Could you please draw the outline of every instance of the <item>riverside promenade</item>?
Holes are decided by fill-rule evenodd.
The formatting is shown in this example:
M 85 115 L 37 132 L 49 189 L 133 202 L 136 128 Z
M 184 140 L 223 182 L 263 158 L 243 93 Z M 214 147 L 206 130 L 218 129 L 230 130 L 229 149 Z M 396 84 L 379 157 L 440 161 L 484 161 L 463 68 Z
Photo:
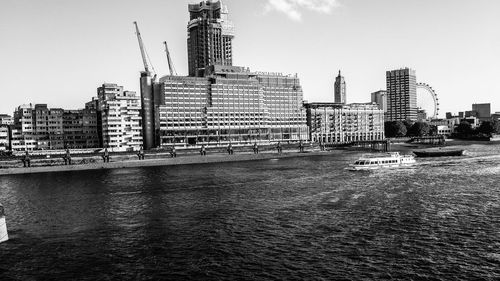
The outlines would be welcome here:
M 215 163 L 232 162 L 249 161 L 284 158 L 331 154 L 340 152 L 335 150 L 325 151 L 313 150 L 302 152 L 284 150 L 282 154 L 270 151 L 266 151 L 256 154 L 245 152 L 231 155 L 220 153 L 207 154 L 206 156 L 196 155 L 186 155 L 174 158 L 165 156 L 161 158 L 155 157 L 154 158 L 146 156 L 145 160 L 129 159 L 112 159 L 107 163 L 100 161 L 82 164 L 62 165 L 39 166 L 25 167 L 18 167 L 4 168 L 0 169 L 0 175 L 26 174 L 52 172 L 75 171 L 87 170 L 110 169 L 128 168 L 154 166 L 186 165 L 193 164 L 202 164 Z

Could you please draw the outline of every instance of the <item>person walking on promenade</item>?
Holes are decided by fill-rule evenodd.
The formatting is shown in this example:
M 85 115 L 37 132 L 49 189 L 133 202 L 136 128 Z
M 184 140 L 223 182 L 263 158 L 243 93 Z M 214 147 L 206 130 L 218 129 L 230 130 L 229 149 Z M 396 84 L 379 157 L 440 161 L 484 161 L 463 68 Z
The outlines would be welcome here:
M 176 158 L 177 154 L 176 156 L 176 151 L 175 146 L 172 146 L 170 153 L 170 154 L 172 158 Z
M 324 151 L 325 150 L 325 146 L 321 139 L 320 139 L 319 143 L 320 151 Z
M 299 145 L 299 152 L 304 152 L 304 146 L 302 140 L 300 140 Z
M 28 150 L 27 151 L 26 149 L 25 154 L 23 158 L 22 157 L 23 167 L 31 167 L 31 161 Z
M 144 160 L 145 156 L 144 151 L 142 146 L 140 146 L 140 149 L 138 153 L 137 153 L 139 160 Z
M 206 156 L 206 150 L 204 145 L 202 145 L 200 149 L 200 155 L 202 156 Z
M 253 148 L 254 154 L 258 154 L 259 153 L 258 146 L 256 142 L 254 142 Z
M 231 155 L 234 153 L 233 148 L 231 143 L 229 143 L 227 149 L 228 154 Z
M 71 157 L 69 149 L 66 149 L 66 153 L 64 157 L 63 156 L 64 164 L 67 165 L 71 165 Z
M 104 163 L 108 162 L 109 164 L 109 160 L 110 156 L 109 158 L 109 153 L 106 147 L 102 156 Z
M 280 141 L 278 141 L 277 146 L 276 146 L 278 154 L 282 154 L 282 147 Z

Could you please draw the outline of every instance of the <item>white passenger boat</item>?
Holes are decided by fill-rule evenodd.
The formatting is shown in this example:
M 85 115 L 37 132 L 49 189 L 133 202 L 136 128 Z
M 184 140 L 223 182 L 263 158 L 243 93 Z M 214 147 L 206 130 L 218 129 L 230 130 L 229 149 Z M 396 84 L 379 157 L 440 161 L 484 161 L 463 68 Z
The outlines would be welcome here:
M 9 238 L 8 236 L 6 222 L 4 214 L 4 209 L 2 205 L 0 203 L 0 243 L 7 241 Z
M 382 168 L 391 168 L 405 166 L 409 166 L 415 163 L 415 159 L 413 155 L 400 155 L 399 152 L 391 152 L 384 155 L 374 156 L 364 156 L 360 158 L 353 164 L 349 165 L 348 169 L 352 171 L 363 170 L 370 170 Z

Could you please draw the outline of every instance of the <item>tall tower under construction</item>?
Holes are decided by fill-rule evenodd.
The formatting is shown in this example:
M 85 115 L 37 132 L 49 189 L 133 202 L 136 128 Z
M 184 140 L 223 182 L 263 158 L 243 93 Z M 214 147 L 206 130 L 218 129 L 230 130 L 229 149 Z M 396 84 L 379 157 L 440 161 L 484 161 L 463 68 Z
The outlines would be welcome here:
M 232 22 L 228 20 L 228 11 L 226 6 L 220 1 L 205 1 L 198 4 L 192 4 L 188 5 L 190 15 L 190 19 L 187 29 L 188 36 L 187 40 L 188 50 L 188 60 L 189 76 L 203 76 L 205 68 L 210 65 L 223 65 L 232 66 L 232 40 L 234 37 L 234 28 Z

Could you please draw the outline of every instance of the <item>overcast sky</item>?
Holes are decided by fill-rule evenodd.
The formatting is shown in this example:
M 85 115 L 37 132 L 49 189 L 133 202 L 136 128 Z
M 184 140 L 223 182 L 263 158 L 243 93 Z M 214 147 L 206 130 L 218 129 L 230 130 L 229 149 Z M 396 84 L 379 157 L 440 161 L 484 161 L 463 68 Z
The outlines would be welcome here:
M 385 71 L 405 67 L 414 68 L 417 73 L 417 81 L 430 84 L 438 94 L 441 105 L 440 117 L 446 112 L 470 110 L 472 103 L 492 102 L 492 111 L 500 111 L 500 0 L 283 0 L 225 0 L 236 29 L 236 36 L 233 42 L 233 65 L 247 66 L 256 71 L 267 71 L 299 74 L 304 91 L 304 98 L 309 101 L 333 101 L 333 80 L 340 69 L 345 77 L 348 102 L 369 102 L 371 92 L 385 88 Z M 147 1 L 107 0 L 2 0 L 0 11 L 0 113 L 12 114 L 14 108 L 23 103 L 47 103 L 50 107 L 80 108 L 96 94 L 96 88 L 104 82 L 121 84 L 128 90 L 139 91 L 139 73 L 143 68 L 133 22 L 138 21 L 147 50 L 159 75 L 167 74 L 167 62 L 162 43 L 168 41 L 173 61 L 179 74 L 187 75 L 186 27 L 188 18 L 187 0 L 151 0 Z

